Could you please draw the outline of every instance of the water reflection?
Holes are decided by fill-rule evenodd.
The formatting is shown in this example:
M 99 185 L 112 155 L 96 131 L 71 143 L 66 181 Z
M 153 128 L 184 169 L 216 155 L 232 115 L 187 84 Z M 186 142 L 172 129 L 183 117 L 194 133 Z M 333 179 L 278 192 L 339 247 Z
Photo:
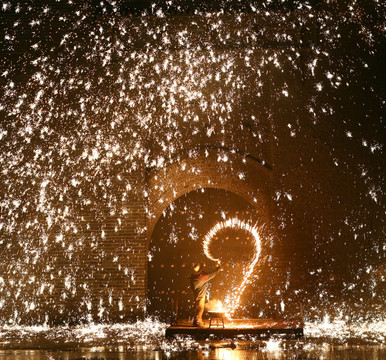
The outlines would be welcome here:
M 194 350 L 174 351 L 157 350 L 137 351 L 123 351 L 100 348 L 70 350 L 66 351 L 58 350 L 0 350 L 0 360 L 89 360 L 204 360 L 271 360 L 292 359 L 296 358 L 297 360 L 308 359 L 322 359 L 326 360 L 339 359 L 345 360 L 356 359 L 366 359 L 381 360 L 386 358 L 386 347 L 383 345 L 351 345 L 331 346 L 327 344 L 299 345 L 282 344 L 281 348 L 273 349 L 266 347 L 260 347 L 253 349 L 236 347 L 218 347 L 208 344 L 202 348 Z
M 223 360 L 238 360 L 242 359 L 242 355 L 240 351 L 235 351 L 231 349 L 217 349 L 216 352 L 216 359 Z

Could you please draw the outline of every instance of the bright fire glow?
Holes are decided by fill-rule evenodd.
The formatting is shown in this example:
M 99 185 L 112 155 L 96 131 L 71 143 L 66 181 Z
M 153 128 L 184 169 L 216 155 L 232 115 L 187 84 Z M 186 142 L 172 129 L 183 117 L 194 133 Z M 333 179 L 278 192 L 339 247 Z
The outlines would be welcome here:
M 236 218 L 232 218 L 227 220 L 223 222 L 220 222 L 213 226 L 211 230 L 205 235 L 203 243 L 204 253 L 210 260 L 218 262 L 221 260 L 214 257 L 211 253 L 209 249 L 210 244 L 213 238 L 217 233 L 219 231 L 226 228 L 232 228 L 241 229 L 249 232 L 252 234 L 254 242 L 255 250 L 252 260 L 247 269 L 245 273 L 242 281 L 237 290 L 232 292 L 230 299 L 227 299 L 227 315 L 232 317 L 232 315 L 239 305 L 241 297 L 247 285 L 261 254 L 261 242 L 259 233 L 257 228 L 247 223 Z
M 214 309 L 214 311 L 221 312 L 225 311 L 225 308 L 224 308 L 222 303 L 219 299 Z
M 209 311 L 220 312 L 225 312 L 226 310 L 221 301 L 220 300 L 216 300 L 211 303 L 211 305 Z

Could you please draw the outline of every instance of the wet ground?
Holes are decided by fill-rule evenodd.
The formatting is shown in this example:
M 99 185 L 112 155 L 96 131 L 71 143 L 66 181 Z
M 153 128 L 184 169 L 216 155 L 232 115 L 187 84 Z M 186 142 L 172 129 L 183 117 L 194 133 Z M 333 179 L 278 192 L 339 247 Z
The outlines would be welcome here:
M 306 323 L 304 337 L 297 339 L 290 339 L 278 336 L 267 339 L 237 337 L 233 339 L 221 340 L 206 339 L 198 341 L 188 337 L 165 338 L 165 331 L 168 325 L 153 319 L 130 324 L 92 325 L 73 327 L 36 327 L 6 326 L 0 327 L 0 360 L 47 360 L 87 360 L 154 360 L 169 359 L 204 360 L 295 359 L 299 360 L 324 359 L 370 359 L 381 360 L 386 359 L 386 327 L 384 322 L 349 324 L 337 322 Z
M 386 347 L 382 345 L 330 345 L 326 343 L 319 343 L 321 344 L 303 342 L 302 344 L 292 345 L 282 343 L 277 346 L 263 345 L 259 348 L 256 344 L 243 344 L 234 346 L 231 343 L 219 345 L 213 344 L 206 344 L 201 348 L 186 350 L 176 350 L 172 351 L 157 349 L 159 350 L 128 350 L 123 348 L 119 349 L 108 349 L 101 347 L 66 350 L 0 350 L 0 360 L 6 359 L 9 360 L 81 360 L 159 360 L 163 359 L 194 360 L 251 360 L 292 359 L 345 359 L 349 360 L 356 359 L 368 359 L 381 360 L 386 359 Z

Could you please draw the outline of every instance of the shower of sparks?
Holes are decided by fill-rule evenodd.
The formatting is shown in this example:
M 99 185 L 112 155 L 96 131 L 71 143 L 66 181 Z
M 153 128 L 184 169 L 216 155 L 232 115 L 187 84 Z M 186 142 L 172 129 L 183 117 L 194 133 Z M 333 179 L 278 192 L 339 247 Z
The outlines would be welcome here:
M 199 350 L 203 344 L 189 337 L 170 340 L 165 339 L 165 330 L 170 325 L 158 321 L 152 317 L 132 324 L 89 324 L 85 326 L 70 327 L 66 326 L 49 327 L 43 326 L 0 326 L 0 349 L 7 349 L 12 344 L 18 344 L 18 349 L 42 348 L 41 339 L 45 338 L 45 344 L 57 348 L 59 344 L 72 344 L 72 351 L 81 348 L 83 352 L 87 348 L 101 348 L 105 347 L 105 351 L 117 350 L 122 353 L 126 351 L 139 351 L 159 349 L 176 354 L 180 351 L 195 349 Z M 314 352 L 315 358 L 322 358 L 324 345 L 336 343 L 341 347 L 344 342 L 352 341 L 354 337 L 361 336 L 361 345 L 376 345 L 383 346 L 386 340 L 385 321 L 357 324 L 347 323 L 343 321 L 324 319 L 320 322 L 306 322 L 304 328 L 305 338 L 296 343 L 300 353 L 304 357 L 305 351 L 315 350 L 319 349 L 319 353 Z M 261 350 L 261 338 L 252 338 L 248 344 L 249 348 L 255 344 L 257 348 Z M 280 348 L 284 355 L 289 355 L 289 349 L 284 346 Z M 286 339 L 271 339 L 271 341 L 280 341 L 281 345 L 286 345 Z M 329 347 L 324 355 L 331 355 Z M 211 343 L 206 342 L 206 347 Z M 237 339 L 242 341 L 243 337 Z M 82 352 L 82 357 L 86 356 Z
M 111 314 L 127 315 L 130 311 L 143 309 L 145 301 L 141 285 L 146 272 L 138 259 L 138 248 L 146 248 L 146 223 L 148 188 L 142 174 L 153 169 L 164 170 L 169 159 L 202 143 L 239 150 L 265 160 L 272 158 L 276 167 L 272 187 L 272 206 L 279 214 L 275 219 L 284 233 L 290 227 L 306 224 L 314 247 L 310 248 L 311 261 L 303 265 L 316 289 L 315 296 L 293 286 L 291 274 L 281 289 L 306 298 L 311 312 L 335 311 L 335 303 L 351 303 L 353 298 L 359 312 L 379 313 L 384 303 L 385 264 L 380 261 L 384 253 L 384 143 L 381 110 L 385 102 L 378 61 L 384 57 L 378 46 L 384 42 L 384 5 L 382 1 L 369 1 L 366 9 L 357 0 L 342 1 L 340 12 L 321 9 L 310 1 L 295 1 L 283 11 L 276 11 L 273 1 L 252 2 L 246 11 L 194 11 L 191 16 L 172 16 L 155 1 L 152 7 L 137 16 L 120 12 L 121 1 L 7 1 L 2 4 L 0 20 L 0 254 L 0 324 L 109 321 Z M 253 268 L 251 264 L 234 302 L 238 302 Z M 219 150 L 217 164 L 230 163 L 230 156 Z M 188 178 L 190 169 L 181 163 L 181 176 Z M 240 181 L 248 178 L 248 173 L 236 172 Z M 178 14 L 178 8 L 172 8 L 170 14 Z M 329 294 L 340 286 L 339 294 Z M 351 316 L 351 307 L 344 307 Z M 258 259 L 257 250 L 252 263 Z
M 236 290 L 232 290 L 230 295 L 227 297 L 226 301 L 227 315 L 231 316 L 238 307 L 240 302 L 241 297 L 248 283 L 258 261 L 261 253 L 261 241 L 258 228 L 236 218 L 232 218 L 214 225 L 204 237 L 203 246 L 205 255 L 212 261 L 218 262 L 221 260 L 212 255 L 209 248 L 213 237 L 220 231 L 227 228 L 240 229 L 251 233 L 253 239 L 254 251 L 252 260 L 243 275 L 243 280 Z

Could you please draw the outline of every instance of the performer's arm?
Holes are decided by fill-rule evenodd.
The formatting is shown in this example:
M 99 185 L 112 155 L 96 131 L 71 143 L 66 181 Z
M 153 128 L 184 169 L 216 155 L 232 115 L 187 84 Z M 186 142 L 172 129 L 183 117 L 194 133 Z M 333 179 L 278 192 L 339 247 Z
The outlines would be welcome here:
M 208 281 L 212 279 L 222 270 L 221 267 L 218 267 L 217 269 L 209 273 L 208 274 Z

